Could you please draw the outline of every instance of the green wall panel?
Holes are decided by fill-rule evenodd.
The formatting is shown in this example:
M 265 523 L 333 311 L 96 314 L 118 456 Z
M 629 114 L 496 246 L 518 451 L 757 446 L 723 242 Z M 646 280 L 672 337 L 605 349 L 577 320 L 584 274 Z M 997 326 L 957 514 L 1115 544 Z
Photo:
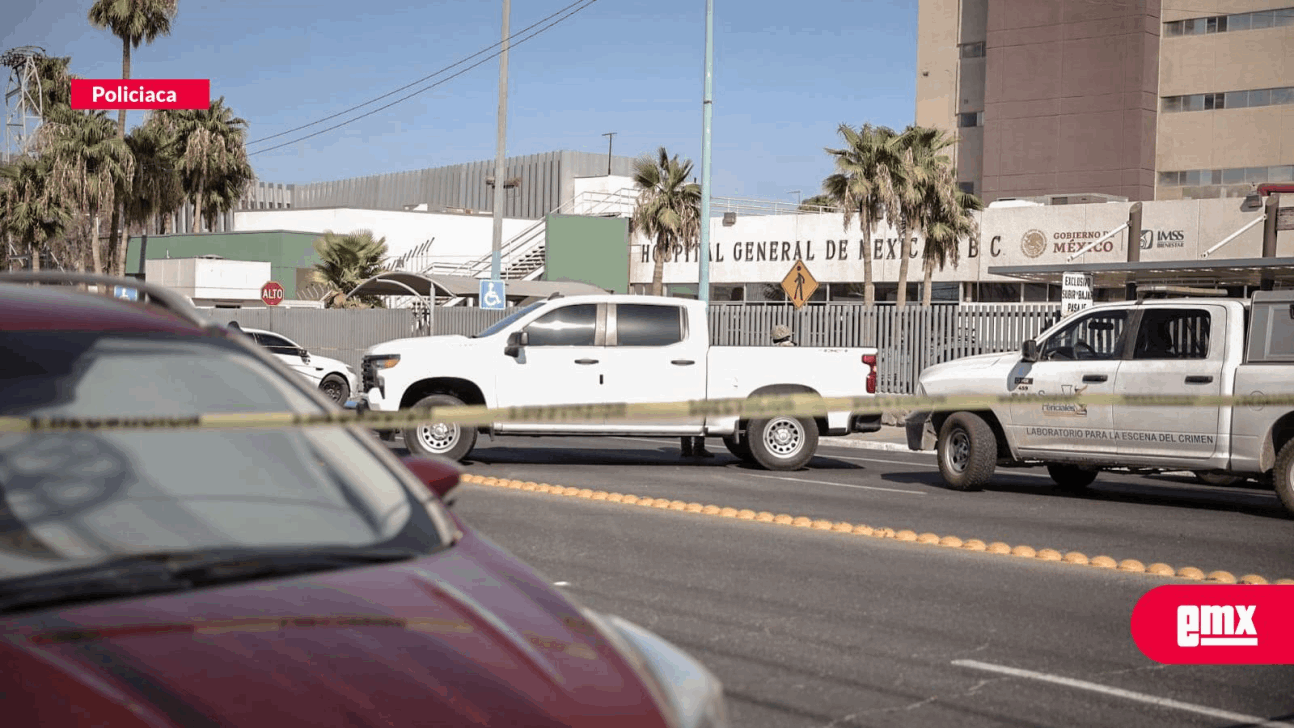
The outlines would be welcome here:
M 190 258 L 205 255 L 217 255 L 230 260 L 270 262 L 273 279 L 283 285 L 287 299 L 295 299 L 299 281 L 307 279 L 303 270 L 311 269 L 319 259 L 313 247 L 313 241 L 321 236 L 316 233 L 285 231 L 260 231 L 200 234 L 184 234 L 148 236 L 147 259 Z M 139 272 L 141 237 L 130 238 L 127 253 L 127 273 Z
M 629 292 L 629 253 L 628 222 L 627 218 L 608 218 L 562 215 L 547 215 L 545 232 L 546 280 L 554 281 L 567 280 L 585 282 L 621 294 Z

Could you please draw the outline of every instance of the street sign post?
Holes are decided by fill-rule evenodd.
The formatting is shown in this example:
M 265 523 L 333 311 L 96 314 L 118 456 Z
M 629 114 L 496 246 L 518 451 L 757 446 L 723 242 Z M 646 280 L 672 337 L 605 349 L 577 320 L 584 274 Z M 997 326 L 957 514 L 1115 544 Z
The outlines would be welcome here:
M 478 306 L 483 309 L 492 310 L 503 310 L 506 306 L 506 295 L 505 280 L 480 279 L 479 284 Z
M 797 260 L 782 281 L 782 289 L 790 299 L 797 309 L 802 307 L 818 288 L 819 284 L 802 261 Z
M 284 290 L 281 284 L 274 281 L 270 281 L 263 285 L 260 292 L 262 302 L 269 306 L 275 306 L 282 302 L 284 295 Z

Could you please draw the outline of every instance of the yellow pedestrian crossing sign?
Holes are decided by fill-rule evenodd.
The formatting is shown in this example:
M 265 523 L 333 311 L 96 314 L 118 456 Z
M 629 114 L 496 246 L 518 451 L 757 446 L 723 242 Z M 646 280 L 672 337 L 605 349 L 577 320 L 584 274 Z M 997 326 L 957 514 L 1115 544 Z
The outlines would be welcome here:
M 797 260 L 782 282 L 782 289 L 798 309 L 813 295 L 819 285 L 803 261 Z

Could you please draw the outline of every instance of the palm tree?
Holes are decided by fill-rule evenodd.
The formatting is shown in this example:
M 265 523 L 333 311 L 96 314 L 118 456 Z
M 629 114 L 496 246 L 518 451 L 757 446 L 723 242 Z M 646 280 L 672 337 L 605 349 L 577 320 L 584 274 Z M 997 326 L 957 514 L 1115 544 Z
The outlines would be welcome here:
M 952 188 L 951 175 L 946 173 L 950 163 L 949 157 L 939 153 L 953 144 L 954 140 L 941 130 L 927 127 L 909 126 L 899 138 L 900 156 L 891 172 L 896 181 L 895 187 L 899 213 L 897 221 L 900 240 L 900 255 L 896 307 L 901 309 L 906 305 L 908 272 L 912 251 L 913 238 L 926 228 L 928 214 L 933 208 L 928 202 L 934 197 L 942 195 L 951 197 Z
M 51 185 L 51 162 L 46 158 L 24 157 L 11 164 L 0 167 L 0 232 L 17 240 L 31 256 L 32 270 L 39 270 L 42 251 L 46 244 L 62 235 L 73 219 L 73 213 L 68 204 Z
M 701 189 L 697 183 L 687 181 L 693 169 L 693 162 L 669 155 L 663 146 L 658 149 L 656 156 L 644 155 L 635 161 L 632 177 L 639 194 L 630 222 L 632 230 L 640 231 L 653 243 L 654 265 L 651 291 L 652 295 L 662 295 L 664 264 L 672 255 L 676 246 L 682 245 L 684 250 L 694 250 L 699 243 L 701 219 L 700 210 Z
M 108 30 L 122 41 L 122 80 L 129 80 L 131 72 L 131 48 L 137 48 L 144 42 L 150 44 L 159 37 L 170 35 L 172 22 L 178 10 L 177 0 L 96 0 L 88 12 L 88 19 L 93 27 Z M 120 234 L 120 223 L 123 212 L 124 195 L 127 191 L 124 187 L 116 190 L 122 194 L 113 205 L 110 226 L 110 256 L 124 272 L 125 242 Z M 126 109 L 118 111 L 118 137 L 124 140 L 126 132 Z
M 246 121 L 235 116 L 220 97 L 204 110 L 178 110 L 169 115 L 175 126 L 180 171 L 183 176 L 185 191 L 193 199 L 195 214 L 194 232 L 201 232 L 203 219 L 231 206 L 240 198 L 253 178 L 246 151 Z
M 126 143 L 118 136 L 116 124 L 102 111 L 72 112 L 61 120 L 48 122 L 41 127 L 41 148 L 50 161 L 51 184 L 56 195 L 72 201 L 92 222 L 93 231 L 89 245 L 95 273 L 107 272 L 100 249 L 99 230 L 100 211 L 115 200 L 117 191 L 129 181 L 134 173 L 134 160 Z
M 888 127 L 865 124 L 858 130 L 842 123 L 837 130 L 846 145 L 840 149 L 827 148 L 826 152 L 834 157 L 836 172 L 823 181 L 823 191 L 843 213 L 843 225 L 848 228 L 854 216 L 858 215 L 860 227 L 865 239 L 870 240 L 878 223 L 884 219 L 895 220 L 899 213 L 894 184 L 891 173 L 899 154 L 897 133 Z M 871 254 L 863 256 L 864 270 L 864 304 L 870 306 L 875 304 Z
M 69 73 L 71 57 L 59 57 L 43 56 L 37 62 L 37 73 L 40 85 L 42 108 L 42 120 L 58 120 L 60 114 L 70 111 L 70 81 L 77 77 Z
M 329 231 L 314 241 L 314 247 L 321 261 L 314 265 L 313 277 L 315 282 L 327 287 L 333 292 L 328 297 L 326 304 L 328 308 L 383 307 L 382 299 L 378 297 L 349 298 L 349 293 L 362 282 L 384 271 L 384 262 L 388 254 L 385 238 L 374 239 L 372 231 L 360 230 L 343 236 Z
M 955 268 L 959 262 L 959 241 L 964 238 L 970 239 L 972 247 L 978 246 L 980 230 L 978 222 L 973 213 L 983 209 L 983 203 L 978 197 L 955 188 L 954 177 L 951 168 L 946 168 L 937 185 L 932 185 L 925 230 L 926 243 L 923 252 L 924 280 L 922 306 L 931 306 L 932 273 L 936 264 L 941 271 L 949 261 Z M 941 190 L 949 190 L 952 194 L 943 194 Z
M 144 123 L 134 128 L 125 139 L 137 164 L 125 198 L 124 211 L 127 228 L 138 225 L 144 233 L 160 218 L 164 222 L 161 232 L 165 233 L 164 220 L 184 204 L 185 192 L 177 158 L 177 140 L 173 129 L 161 114 L 153 114 Z M 119 275 L 124 274 L 124 255 L 118 258 Z

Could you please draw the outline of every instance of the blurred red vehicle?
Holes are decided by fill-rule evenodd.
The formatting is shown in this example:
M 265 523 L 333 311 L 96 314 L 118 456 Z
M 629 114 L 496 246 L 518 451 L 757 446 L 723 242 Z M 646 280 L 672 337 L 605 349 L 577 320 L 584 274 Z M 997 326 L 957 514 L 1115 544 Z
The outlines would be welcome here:
M 324 427 L 300 429 L 0 432 L 0 690 L 5 724 L 16 726 L 331 726 L 652 726 L 704 728 L 727 725 L 721 686 L 705 667 L 661 638 L 626 621 L 587 610 L 460 520 L 441 500 L 459 481 L 456 467 L 434 459 L 400 459 L 359 428 Z M 325 412 L 336 407 L 241 335 L 215 325 L 174 294 L 137 283 L 91 276 L 0 274 L 0 416 L 71 418 L 182 416 L 221 412 Z M 64 286 L 13 285 L 33 281 L 132 286 L 148 303 L 130 303 Z

